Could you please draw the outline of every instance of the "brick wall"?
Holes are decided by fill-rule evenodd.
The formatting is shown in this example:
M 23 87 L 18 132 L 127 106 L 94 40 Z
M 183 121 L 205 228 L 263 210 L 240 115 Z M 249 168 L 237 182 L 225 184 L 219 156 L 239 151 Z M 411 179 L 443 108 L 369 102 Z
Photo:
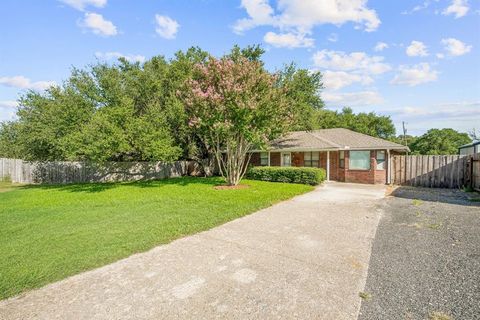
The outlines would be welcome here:
M 339 154 L 337 151 L 330 151 L 330 180 L 338 181 L 339 179 Z
M 330 180 L 336 181 L 357 183 L 374 184 L 386 184 L 386 177 L 388 161 L 385 162 L 385 170 L 376 170 L 376 151 L 370 151 L 370 170 L 349 170 L 349 151 L 345 151 L 345 168 L 339 168 L 339 151 L 330 151 Z M 304 166 L 304 152 L 291 152 L 292 162 L 292 166 L 295 166 L 299 167 Z M 281 166 L 281 152 L 270 152 L 270 166 Z M 319 167 L 326 170 L 327 162 L 327 152 L 319 152 Z M 250 163 L 255 166 L 260 166 L 260 153 L 253 153 Z M 385 155 L 387 157 L 386 152 Z
M 345 171 L 343 175 L 343 179 L 339 179 L 342 181 L 355 183 L 378 184 L 386 184 L 386 164 L 385 166 L 385 170 L 377 170 L 376 168 L 377 164 L 376 159 L 376 151 L 371 150 L 370 153 L 370 170 L 349 170 L 349 151 L 345 151 Z

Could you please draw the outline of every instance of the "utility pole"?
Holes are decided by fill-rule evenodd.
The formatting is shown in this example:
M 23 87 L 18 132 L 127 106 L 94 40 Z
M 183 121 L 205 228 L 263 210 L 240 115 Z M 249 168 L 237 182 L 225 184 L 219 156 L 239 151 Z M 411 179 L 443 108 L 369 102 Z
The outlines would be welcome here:
M 408 149 L 408 144 L 406 135 L 407 133 L 406 125 L 405 121 L 402 121 L 403 132 L 404 142 L 405 145 Z M 408 156 L 408 151 L 407 154 Z

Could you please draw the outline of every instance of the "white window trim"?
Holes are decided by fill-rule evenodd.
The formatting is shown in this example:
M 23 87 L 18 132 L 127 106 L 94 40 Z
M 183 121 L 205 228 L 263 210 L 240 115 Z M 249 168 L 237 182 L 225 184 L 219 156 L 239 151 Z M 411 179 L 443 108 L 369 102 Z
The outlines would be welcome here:
M 281 167 L 291 167 L 292 165 L 292 157 L 291 152 L 281 152 Z M 289 154 L 290 156 L 290 165 L 286 166 L 284 163 L 283 158 L 284 160 L 283 155 L 285 154 Z
M 264 151 L 260 152 L 260 166 L 269 166 L 270 164 L 270 152 L 269 152 Z M 262 164 L 262 154 L 266 154 L 267 156 L 267 162 L 266 164 Z

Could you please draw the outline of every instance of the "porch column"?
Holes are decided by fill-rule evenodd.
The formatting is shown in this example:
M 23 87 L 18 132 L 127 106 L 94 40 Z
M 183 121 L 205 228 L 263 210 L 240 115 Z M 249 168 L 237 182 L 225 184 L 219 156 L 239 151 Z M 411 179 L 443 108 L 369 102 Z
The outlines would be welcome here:
M 391 184 L 391 162 L 390 151 L 391 150 L 387 149 L 387 184 Z
M 326 172 L 327 178 L 326 176 L 327 181 L 330 181 L 330 154 L 328 150 L 327 152 L 327 159 L 326 168 Z
M 268 166 L 272 166 L 270 164 L 270 150 L 268 153 Z

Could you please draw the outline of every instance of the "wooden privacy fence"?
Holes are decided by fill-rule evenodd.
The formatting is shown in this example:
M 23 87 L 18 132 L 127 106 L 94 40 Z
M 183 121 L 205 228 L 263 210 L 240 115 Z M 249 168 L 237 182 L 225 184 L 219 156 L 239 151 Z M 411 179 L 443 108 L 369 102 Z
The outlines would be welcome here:
M 107 162 L 103 163 L 83 162 L 50 161 L 44 162 L 29 162 L 17 159 L 10 159 L 0 158 L 0 180 L 9 180 L 16 183 L 43 183 L 52 184 L 71 183 L 94 182 L 125 181 L 160 179 L 171 177 L 177 177 L 187 175 L 190 163 L 187 161 L 178 161 L 173 163 L 153 162 Z
M 478 154 L 476 154 L 472 156 L 468 156 L 469 158 L 467 165 L 467 172 L 466 185 L 480 192 L 480 154 L 476 153 Z
M 467 181 L 467 164 L 470 156 L 450 155 L 395 155 L 392 161 L 392 181 L 394 184 L 426 187 L 435 188 L 460 188 L 465 186 Z

